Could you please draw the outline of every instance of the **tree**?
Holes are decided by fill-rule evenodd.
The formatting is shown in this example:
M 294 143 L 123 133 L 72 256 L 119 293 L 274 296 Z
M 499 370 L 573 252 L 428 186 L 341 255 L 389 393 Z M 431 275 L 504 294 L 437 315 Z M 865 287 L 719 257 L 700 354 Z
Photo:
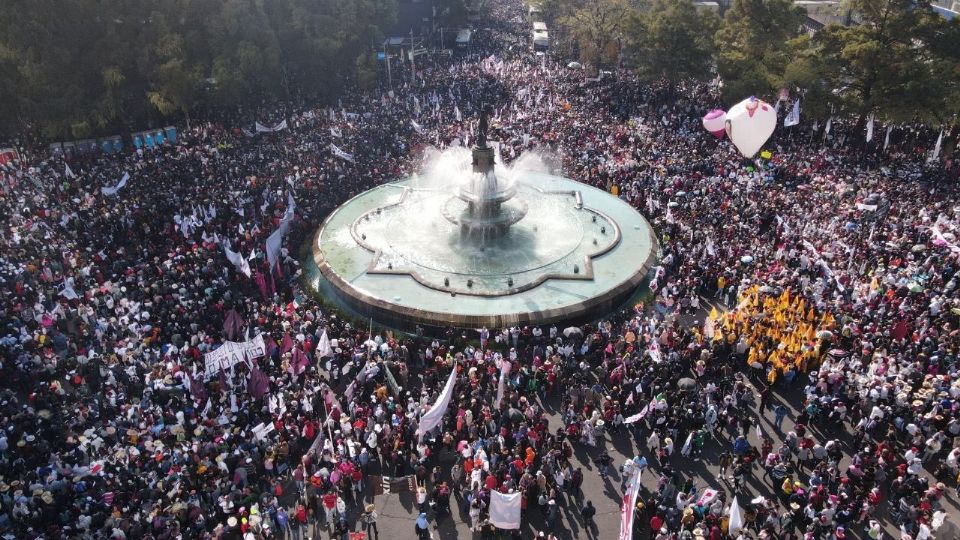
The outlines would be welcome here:
M 795 6 L 791 0 L 734 0 L 725 15 L 723 22 L 715 36 L 717 51 L 717 70 L 723 82 L 723 96 L 727 102 L 734 103 L 752 95 L 769 98 L 776 95 L 783 85 L 783 73 L 795 48 L 794 40 L 799 36 L 805 16 L 803 9 Z
M 129 0 L 8 0 L 0 13 L 0 112 L 0 134 L 35 129 L 52 138 L 71 138 L 121 133 L 137 128 L 154 126 L 211 101 L 222 107 L 252 106 L 282 98 L 330 98 L 353 82 L 369 83 L 372 64 L 342 59 L 356 59 L 382 40 L 382 29 L 396 18 L 396 0 L 170 0 L 146 4 Z
M 573 38 L 578 46 L 580 58 L 584 63 L 594 66 L 599 70 L 615 61 L 619 54 L 623 28 L 633 9 L 626 0 L 584 0 L 571 4 L 567 15 L 563 16 L 559 21 Z
M 956 112 L 960 31 L 956 23 L 950 23 L 931 10 L 929 1 L 905 0 L 850 0 L 850 6 L 858 16 L 859 23 L 848 27 L 833 25 L 824 28 L 813 40 L 815 67 L 820 77 L 829 82 L 835 101 L 840 109 L 857 117 L 861 125 L 870 113 L 892 121 L 907 121 L 919 119 L 932 123 L 940 123 Z
M 657 0 L 648 11 L 634 13 L 629 22 L 631 31 L 629 35 L 630 55 L 639 75 L 655 79 L 664 78 L 674 83 L 684 79 L 706 80 L 712 78 L 711 71 L 714 47 L 711 30 L 719 26 L 720 19 L 710 11 L 699 12 L 691 0 Z

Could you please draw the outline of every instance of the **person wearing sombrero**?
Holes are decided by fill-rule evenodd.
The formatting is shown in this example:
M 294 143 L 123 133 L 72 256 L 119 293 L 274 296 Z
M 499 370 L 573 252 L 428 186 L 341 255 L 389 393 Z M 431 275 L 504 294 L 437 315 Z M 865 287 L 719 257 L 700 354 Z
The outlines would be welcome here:
M 379 534 L 377 526 L 377 515 L 374 504 L 367 504 L 364 508 L 364 510 L 360 517 L 360 520 L 368 539 L 373 538 L 373 534 L 378 540 Z

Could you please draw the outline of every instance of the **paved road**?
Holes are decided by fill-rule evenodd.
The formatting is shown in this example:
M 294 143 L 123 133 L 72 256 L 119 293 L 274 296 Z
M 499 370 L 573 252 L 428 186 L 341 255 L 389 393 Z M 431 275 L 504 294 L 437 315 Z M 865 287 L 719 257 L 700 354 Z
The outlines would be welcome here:
M 601 446 L 594 448 L 578 443 L 574 447 L 574 460 L 584 470 L 583 496 L 593 502 L 597 510 L 594 529 L 585 529 L 578 513 L 582 502 L 569 500 L 561 506 L 560 518 L 552 530 L 560 539 L 617 539 L 619 528 L 621 491 L 619 471 L 604 480 L 599 475 L 593 460 L 601 452 Z M 386 540 L 415 540 L 414 523 L 418 514 L 414 493 L 393 493 L 372 497 L 368 486 L 366 502 L 375 502 L 379 530 Z M 731 484 L 718 478 L 719 455 L 729 448 L 730 442 L 721 436 L 719 440 L 708 439 L 701 456 L 689 460 L 678 453 L 684 441 L 677 441 L 677 450 L 671 461 L 672 467 L 686 478 L 692 478 L 698 491 L 710 488 L 726 492 L 728 502 L 732 495 Z M 642 477 L 643 488 L 649 492 L 655 492 L 659 468 L 653 458 L 625 430 L 617 435 L 607 434 L 601 442 L 617 468 L 626 459 L 638 454 L 646 456 L 652 467 Z M 763 432 L 774 439 L 774 449 L 779 446 L 780 437 L 775 433 L 772 409 L 776 402 L 783 402 L 790 411 L 782 426 L 785 434 L 793 429 L 798 407 L 803 401 L 802 386 L 806 379 L 799 377 L 792 388 L 775 387 L 773 402 L 765 415 L 759 416 Z M 430 511 L 431 533 L 433 539 L 457 539 L 470 538 L 469 517 L 457 495 L 451 498 L 452 514 L 439 519 Z M 779 487 L 764 481 L 762 468 L 755 468 L 753 477 L 747 482 L 745 495 L 738 496 L 741 502 L 762 495 L 777 500 L 776 493 Z M 849 429 L 815 426 L 808 426 L 815 439 L 821 442 L 832 439 L 840 439 L 845 455 L 851 454 Z M 544 517 L 534 503 L 523 515 L 522 538 L 531 538 L 544 527 Z M 883 522 L 890 537 L 899 538 L 899 534 L 889 518 L 885 502 L 873 517 Z M 562 425 L 560 416 L 555 412 L 560 400 L 541 403 L 549 414 L 551 431 Z M 943 503 L 953 520 L 960 519 L 960 508 L 951 488 Z M 681 322 L 688 325 L 701 324 L 711 305 L 704 299 L 703 310 L 695 316 L 684 316 Z M 446 472 L 455 460 L 453 452 L 439 455 L 440 464 Z M 866 538 L 861 526 L 853 526 L 849 532 L 848 538 Z M 748 437 L 751 444 L 760 447 L 753 427 Z M 349 509 L 353 522 L 361 509 L 358 504 Z M 850 460 L 846 456 L 840 465 L 844 471 Z M 635 540 L 646 540 L 646 534 L 636 534 Z M 320 537 L 329 537 L 323 531 Z
M 621 494 L 619 473 L 603 481 L 596 471 L 592 458 L 597 456 L 600 451 L 578 443 L 575 447 L 575 459 L 584 470 L 585 476 L 583 487 L 584 496 L 592 501 L 598 510 L 595 519 L 597 527 L 586 531 L 579 517 L 578 505 L 563 505 L 558 524 L 552 530 L 562 539 L 596 538 L 603 539 L 616 538 L 619 532 L 620 500 Z M 381 533 L 398 540 L 415 539 L 414 522 L 416 518 L 414 496 L 410 493 L 379 495 L 375 499 Z M 671 465 L 686 477 L 693 478 L 699 491 L 710 488 L 726 491 L 729 499 L 731 485 L 717 478 L 719 454 L 728 448 L 726 440 L 711 441 L 706 444 L 703 455 L 692 460 L 675 454 Z M 444 539 L 471 538 L 468 514 L 455 507 L 452 516 L 447 516 L 437 522 L 431 513 L 432 537 Z M 624 432 L 618 435 L 605 437 L 604 445 L 617 464 L 639 452 L 646 456 L 646 449 L 640 448 L 630 435 Z M 784 423 L 784 432 L 791 431 L 797 412 L 795 406 L 802 401 L 799 386 L 785 393 L 781 391 L 776 397 L 788 405 L 790 413 Z M 762 480 L 762 468 L 746 485 L 747 496 L 740 496 L 741 501 L 761 495 L 774 497 L 774 486 Z M 534 504 L 524 515 L 523 538 L 531 538 L 543 525 L 543 517 Z M 647 456 L 655 473 L 648 471 L 642 479 L 646 490 L 655 491 L 657 478 L 654 460 Z M 813 427 L 813 433 L 820 440 L 839 438 L 847 444 L 849 435 L 845 432 L 822 432 Z M 768 412 L 761 420 L 762 431 L 777 440 L 774 430 L 772 413 Z M 944 503 L 952 517 L 960 516 L 957 499 L 951 494 Z M 883 506 L 878 518 L 887 525 L 887 532 L 892 535 L 895 531 Z M 856 538 L 866 538 L 858 526 L 850 536 Z M 550 422 L 554 428 L 560 424 L 559 416 L 553 415 Z M 760 445 L 752 428 L 750 435 L 751 444 Z M 644 535 L 637 534 L 637 540 L 644 540 Z M 851 452 L 848 445 L 844 453 Z M 451 498 L 452 507 L 456 499 Z M 843 468 L 848 464 L 844 459 Z

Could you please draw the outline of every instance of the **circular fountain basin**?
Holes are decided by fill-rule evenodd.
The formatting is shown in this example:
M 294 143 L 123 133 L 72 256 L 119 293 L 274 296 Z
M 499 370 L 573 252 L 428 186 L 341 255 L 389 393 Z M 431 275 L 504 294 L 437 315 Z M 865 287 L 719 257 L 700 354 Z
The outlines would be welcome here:
M 417 324 L 466 327 L 499 327 L 595 318 L 615 308 L 636 290 L 654 262 L 658 246 L 651 226 L 632 206 L 606 192 L 568 179 L 547 174 L 525 172 L 512 184 L 513 197 L 503 203 L 501 216 L 510 216 L 510 227 L 489 238 L 476 238 L 466 233 L 460 219 L 469 203 L 450 194 L 450 189 L 435 189 L 410 179 L 380 186 L 355 197 L 334 211 L 319 228 L 313 244 L 313 257 L 322 278 L 340 301 L 366 316 L 399 328 Z

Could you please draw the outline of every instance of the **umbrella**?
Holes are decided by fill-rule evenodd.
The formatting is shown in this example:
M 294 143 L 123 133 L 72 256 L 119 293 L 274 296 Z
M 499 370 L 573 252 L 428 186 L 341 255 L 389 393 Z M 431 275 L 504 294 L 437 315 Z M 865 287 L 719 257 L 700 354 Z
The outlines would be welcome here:
M 685 377 L 678 380 L 678 387 L 683 390 L 691 390 L 696 388 L 697 384 L 695 380 L 689 377 Z
M 765 285 L 759 288 L 759 292 L 766 294 L 769 294 L 774 293 L 774 288 L 768 285 Z
M 571 62 L 567 64 L 567 67 L 571 69 L 581 69 L 583 68 L 582 64 L 576 61 L 571 61 Z
M 674 208 L 679 206 L 679 203 L 678 203 L 674 201 L 671 201 L 666 205 L 670 208 Z
M 912 251 L 915 253 L 923 252 L 926 248 L 926 246 L 922 244 L 917 244 L 912 247 Z
M 819 338 L 824 339 L 830 339 L 833 337 L 833 333 L 831 331 L 827 330 L 822 330 L 818 332 L 817 332 L 816 336 Z
M 745 264 L 751 264 L 754 260 L 753 256 L 748 255 L 744 255 L 746 256 L 741 257 L 740 261 Z
M 566 337 L 570 337 L 575 334 L 578 335 L 582 335 L 583 331 L 579 327 L 571 326 L 563 330 L 563 335 Z
M 908 286 L 908 290 L 913 293 L 919 293 L 923 291 L 923 288 L 919 283 L 915 282 L 911 282 Z
M 839 349 L 832 349 L 828 351 L 829 355 L 836 358 L 841 358 L 845 357 L 848 353 L 849 352 Z

